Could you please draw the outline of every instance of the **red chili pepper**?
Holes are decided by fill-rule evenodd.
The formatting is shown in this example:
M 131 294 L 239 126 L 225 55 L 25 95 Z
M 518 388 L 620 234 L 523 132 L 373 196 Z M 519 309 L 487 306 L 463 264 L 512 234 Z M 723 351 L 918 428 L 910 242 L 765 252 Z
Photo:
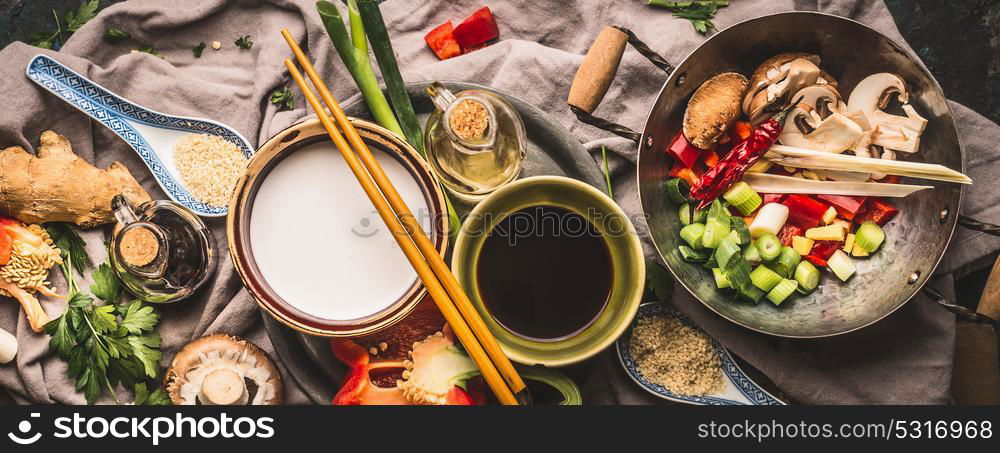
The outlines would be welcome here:
M 720 159 L 718 154 L 713 150 L 706 150 L 701 153 L 700 157 L 700 161 L 710 168 L 719 162 Z
M 457 26 L 454 30 L 454 36 L 463 49 L 476 47 L 493 39 L 497 38 L 499 33 L 497 24 L 489 7 L 483 7 L 473 13 Z
M 786 195 L 784 194 L 761 193 L 762 199 L 761 206 L 771 203 L 779 203 L 784 200 Z
M 835 195 L 817 195 L 818 198 L 831 204 L 837 211 L 838 215 L 849 221 L 853 219 L 858 211 L 862 206 L 865 203 L 866 197 L 845 196 Z
M 749 137 L 735 146 L 728 154 L 702 176 L 697 184 L 692 187 L 690 197 L 700 201 L 699 209 L 703 209 L 740 179 L 746 172 L 776 141 L 783 127 L 783 119 L 796 103 L 791 105 L 763 123 L 753 130 Z
M 788 222 L 806 229 L 812 228 L 818 226 L 822 221 L 823 216 L 830 207 L 826 204 L 805 195 L 793 194 L 785 198 L 781 203 L 789 208 Z
M 462 50 L 454 35 L 454 29 L 451 21 L 448 21 L 430 31 L 424 38 L 426 43 L 440 60 L 443 60 L 461 55 Z
M 678 131 L 676 135 L 668 147 L 667 150 L 672 156 L 686 168 L 690 168 L 698 161 L 702 151 L 698 148 L 690 144 L 681 131 Z
M 869 198 L 857 213 L 854 218 L 854 222 L 859 224 L 870 221 L 882 226 L 892 220 L 899 212 L 895 207 L 877 198 Z
M 804 229 L 798 226 L 788 223 L 786 223 L 779 232 L 778 237 L 782 244 L 786 246 L 792 246 L 792 236 L 804 236 Z
M 802 258 L 810 262 L 816 266 L 820 268 L 824 268 L 828 266 L 827 261 L 823 259 L 813 255 L 807 255 Z

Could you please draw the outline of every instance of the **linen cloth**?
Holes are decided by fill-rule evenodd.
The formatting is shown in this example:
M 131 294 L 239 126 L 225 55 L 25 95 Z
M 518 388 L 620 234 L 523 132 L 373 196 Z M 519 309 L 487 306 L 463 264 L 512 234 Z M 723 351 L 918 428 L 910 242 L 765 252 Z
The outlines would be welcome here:
M 36 147 L 41 130 L 52 129 L 68 137 L 79 155 L 103 168 L 117 160 L 124 163 L 154 198 L 166 198 L 135 153 L 116 136 L 25 78 L 24 69 L 31 56 L 44 52 L 125 98 L 162 112 L 215 119 L 231 125 L 257 145 L 310 113 L 296 87 L 295 109 L 281 112 L 267 101 L 270 91 L 288 82 L 282 60 L 291 55 L 278 32 L 286 26 L 303 45 L 338 99 L 347 99 L 357 91 L 323 29 L 312 0 L 225 1 L 221 0 L 136 0 L 112 5 L 73 35 L 59 53 L 15 43 L 0 51 L 0 95 L 8 103 L 0 113 L 0 146 Z M 617 201 L 632 215 L 640 211 L 634 178 L 636 145 L 576 121 L 564 101 L 579 62 L 597 33 L 606 23 L 626 26 L 674 65 L 706 38 L 694 31 L 689 22 L 637 0 L 489 1 L 500 28 L 500 41 L 475 53 L 439 62 L 423 43 L 422 35 L 445 20 L 460 20 L 483 5 L 483 0 L 390 0 L 381 6 L 405 80 L 462 80 L 492 86 L 538 105 L 575 134 L 591 151 L 609 147 Z M 858 332 L 824 340 L 789 340 L 757 334 L 718 317 L 677 286 L 669 301 L 724 345 L 771 378 L 784 393 L 799 402 L 825 404 L 917 404 L 949 402 L 955 323 L 952 315 L 922 295 L 886 319 Z M 166 367 L 178 349 L 192 339 L 215 331 L 241 335 L 273 353 L 256 304 L 243 288 L 229 260 L 222 260 L 215 278 L 198 295 L 182 303 L 161 307 L 162 366 Z M 0 302 L 0 327 L 16 334 L 21 345 L 15 363 L 0 366 L 0 383 L 20 403 L 83 403 L 66 374 L 66 364 L 47 350 L 48 337 L 32 332 L 15 301 Z M 990 147 L 1000 140 L 1000 127 L 961 105 L 953 104 L 967 158 L 967 169 L 976 183 L 967 190 L 962 212 L 984 221 L 1000 224 L 1000 208 L 994 204 L 1000 155 Z M 625 54 L 617 78 L 596 114 L 637 129 L 642 125 L 665 76 L 630 48 Z M 795 9 L 816 10 L 851 17 L 903 42 L 882 1 L 737 0 L 720 10 L 714 21 L 719 29 L 756 16 Z M 642 404 L 659 402 L 636 387 L 624 374 L 610 350 L 573 370 L 589 404 Z M 1000 248 L 998 239 L 959 230 L 940 270 L 943 274 L 968 267 Z M 105 256 L 101 228 L 85 232 L 92 261 L 101 262 Z M 288 403 L 309 403 L 286 369 L 282 368 Z M 107 26 L 121 28 L 134 36 L 125 43 L 109 44 L 100 39 Z M 223 220 L 208 219 L 222 256 L 228 257 Z M 197 43 L 221 40 L 222 50 L 206 49 L 201 58 L 194 58 L 190 49 Z M 953 296 L 953 275 L 943 275 L 934 282 L 947 296 Z M 42 305 L 53 318 L 63 311 L 64 301 L 45 299 Z M 231 41 L 250 34 L 255 44 L 248 50 L 237 49 Z M 150 42 L 165 58 L 129 51 Z M 57 271 L 52 279 L 60 291 L 66 290 Z M 643 239 L 648 257 L 656 256 L 648 240 Z M 121 388 L 118 396 L 127 402 L 131 395 Z

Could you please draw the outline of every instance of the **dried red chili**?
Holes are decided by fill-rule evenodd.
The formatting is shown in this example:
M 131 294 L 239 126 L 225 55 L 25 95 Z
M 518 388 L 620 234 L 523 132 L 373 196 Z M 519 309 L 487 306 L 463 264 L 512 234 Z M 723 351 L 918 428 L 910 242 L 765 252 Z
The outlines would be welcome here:
M 776 141 L 783 127 L 783 119 L 797 102 L 793 102 L 783 110 L 754 129 L 748 138 L 738 144 L 723 158 L 714 166 L 707 171 L 691 189 L 689 197 L 700 201 L 698 209 L 703 209 L 735 183 L 740 180 L 746 172 Z

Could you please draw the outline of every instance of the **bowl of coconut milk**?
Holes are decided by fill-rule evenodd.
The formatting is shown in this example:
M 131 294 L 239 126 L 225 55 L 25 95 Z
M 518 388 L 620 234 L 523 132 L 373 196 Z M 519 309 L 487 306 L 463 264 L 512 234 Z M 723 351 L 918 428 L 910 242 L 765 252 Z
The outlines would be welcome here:
M 425 296 L 426 290 L 357 181 L 320 122 L 314 119 L 292 126 L 269 139 L 255 153 L 230 202 L 227 231 L 230 254 L 243 283 L 262 308 L 284 324 L 307 334 L 331 337 L 347 337 L 371 334 L 404 318 Z M 441 254 L 448 242 L 448 220 L 444 196 L 426 164 L 413 148 L 391 132 L 371 122 L 351 118 L 353 124 Z

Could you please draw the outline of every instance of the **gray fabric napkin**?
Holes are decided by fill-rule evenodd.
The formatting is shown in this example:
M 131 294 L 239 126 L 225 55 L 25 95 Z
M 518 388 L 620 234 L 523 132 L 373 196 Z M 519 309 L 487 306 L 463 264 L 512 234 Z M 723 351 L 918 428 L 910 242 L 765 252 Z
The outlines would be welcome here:
M 155 198 L 165 198 L 142 163 L 119 138 L 25 79 L 24 67 L 34 54 L 47 53 L 113 91 L 153 109 L 174 114 L 211 118 L 227 123 L 258 143 L 310 113 L 298 93 L 294 110 L 281 112 L 267 102 L 268 93 L 286 82 L 282 59 L 291 55 L 277 32 L 285 26 L 300 40 L 339 100 L 357 92 L 320 24 L 312 1 L 137 0 L 113 5 L 76 33 L 58 54 L 15 43 L 0 52 L 0 94 L 9 104 L 0 114 L 0 146 L 36 147 L 40 132 L 49 128 L 67 136 L 81 156 L 103 167 L 120 159 Z M 549 112 L 594 151 L 605 145 L 616 153 L 611 162 L 617 201 L 631 214 L 639 211 L 634 178 L 635 145 L 578 122 L 563 103 L 575 70 L 594 37 L 604 24 L 624 24 L 675 65 L 704 39 L 687 22 L 637 0 L 495 1 L 490 5 L 500 25 L 501 41 L 474 53 L 439 63 L 421 39 L 429 29 L 447 20 L 460 20 L 483 4 L 482 0 L 390 0 L 381 6 L 406 81 L 445 79 L 475 82 L 513 93 Z M 954 317 L 926 298 L 919 297 L 885 320 L 856 333 L 819 341 L 786 340 L 757 334 L 717 317 L 678 287 L 670 301 L 732 351 L 769 376 L 789 396 L 804 403 L 948 403 L 954 338 Z M 162 308 L 163 366 L 185 342 L 207 333 L 222 332 L 243 335 L 269 351 L 274 351 L 263 329 L 258 308 L 241 285 L 230 263 L 223 262 L 213 283 L 192 300 Z M 32 333 L 15 302 L 0 303 L 0 327 L 17 334 L 21 347 L 15 363 L 0 367 L 0 383 L 21 403 L 83 403 L 65 375 L 66 365 L 47 351 L 47 337 Z M 1000 223 L 1000 209 L 993 204 L 996 183 L 987 177 L 1000 169 L 1000 162 L 989 146 L 1000 139 L 1000 127 L 967 109 L 953 103 L 972 177 L 977 183 L 968 190 L 962 212 L 985 221 Z M 818 10 L 851 17 L 903 41 L 882 1 L 740 0 L 721 10 L 714 22 L 721 29 L 751 17 L 795 9 Z M 596 114 L 639 129 L 663 81 L 663 75 L 631 49 L 623 59 L 619 75 Z M 589 403 L 640 404 L 657 402 L 629 382 L 609 350 L 574 371 Z M 1000 240 L 960 230 L 940 271 L 966 270 L 1000 247 Z M 107 26 L 132 32 L 133 41 L 112 45 L 99 39 Z M 92 261 L 104 260 L 101 230 L 86 232 Z M 308 402 L 284 368 L 287 402 Z M 222 51 L 207 49 L 199 60 L 189 50 L 200 42 L 223 41 Z M 237 50 L 231 41 L 249 33 L 255 42 L 251 50 Z M 151 42 L 166 59 L 128 51 Z M 63 301 L 45 300 L 42 305 L 53 318 L 63 310 Z M 942 275 L 933 284 L 952 296 L 952 275 Z M 226 242 L 222 221 L 208 221 L 223 249 Z M 60 277 L 54 276 L 58 288 L 64 290 Z M 647 255 L 655 255 L 646 240 Z

